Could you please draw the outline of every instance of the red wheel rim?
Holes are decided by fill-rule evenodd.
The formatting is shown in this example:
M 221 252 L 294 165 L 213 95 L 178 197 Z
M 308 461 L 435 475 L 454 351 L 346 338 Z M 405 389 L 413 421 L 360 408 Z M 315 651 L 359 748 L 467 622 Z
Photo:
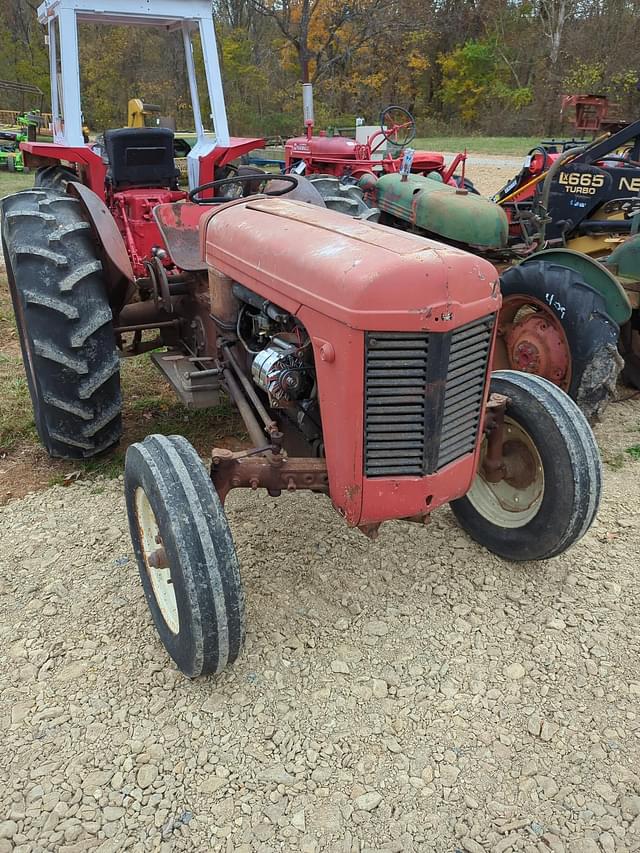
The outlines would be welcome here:
M 557 316 L 548 305 L 533 297 L 521 295 L 504 296 L 498 322 L 498 333 L 493 362 L 493 369 L 511 369 L 535 374 L 547 379 L 566 391 L 570 388 L 572 372 L 571 352 L 565 332 Z

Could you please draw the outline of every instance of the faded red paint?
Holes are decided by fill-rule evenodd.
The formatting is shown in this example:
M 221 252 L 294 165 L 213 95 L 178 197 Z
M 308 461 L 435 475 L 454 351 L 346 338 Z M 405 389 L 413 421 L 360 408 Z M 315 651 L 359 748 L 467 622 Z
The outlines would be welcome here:
M 116 222 L 125 244 L 135 277 L 146 276 L 145 261 L 149 259 L 154 246 L 166 248 L 157 224 L 152 215 L 153 207 L 160 204 L 167 204 L 186 199 L 186 192 L 163 189 L 135 188 L 112 193 L 106 183 L 107 166 L 91 142 L 81 146 L 68 146 L 55 143 L 25 142 L 20 144 L 27 165 L 33 168 L 49 166 L 59 163 L 71 164 L 77 169 L 79 182 L 94 192 L 108 207 Z M 247 138 L 231 137 L 229 146 L 217 146 L 199 159 L 199 184 L 214 180 L 215 169 L 223 167 L 235 159 L 252 150 L 264 147 L 264 138 Z M 195 219 L 190 227 L 198 227 Z M 166 265 L 171 266 L 171 259 L 167 258 Z
M 357 221 L 325 209 L 277 198 L 245 200 L 219 208 L 201 222 L 205 262 L 298 317 L 312 338 L 317 375 L 331 500 L 350 525 L 374 524 L 388 519 L 418 516 L 466 493 L 476 472 L 478 449 L 431 476 L 368 478 L 363 476 L 364 336 L 366 331 L 418 331 L 445 332 L 500 310 L 500 297 L 496 270 L 489 262 L 454 248 L 371 223 Z M 334 359 L 322 358 L 330 345 Z
M 305 174 L 328 174 L 337 177 L 348 175 L 358 180 L 367 174 L 398 173 L 404 159 L 402 154 L 395 157 L 389 154 L 375 160 L 372 156 L 379 144 L 375 142 L 375 138 L 383 135 L 379 132 L 372 136 L 367 144 L 358 143 L 350 137 L 306 136 L 288 139 L 285 144 L 285 167 L 287 171 L 300 160 L 305 163 Z M 444 182 L 454 184 L 453 175 L 458 165 L 466 160 L 466 154 L 457 154 L 450 166 L 446 166 L 444 157 L 441 153 L 418 150 L 414 154 L 411 172 L 427 174 L 434 171 L 441 175 Z
M 26 165 L 32 168 L 54 165 L 61 162 L 69 163 L 77 167 L 80 181 L 91 189 L 104 201 L 105 197 L 105 180 L 107 168 L 100 155 L 93 150 L 92 143 L 77 147 L 61 145 L 56 143 L 30 142 L 24 142 L 19 146 L 24 153 Z

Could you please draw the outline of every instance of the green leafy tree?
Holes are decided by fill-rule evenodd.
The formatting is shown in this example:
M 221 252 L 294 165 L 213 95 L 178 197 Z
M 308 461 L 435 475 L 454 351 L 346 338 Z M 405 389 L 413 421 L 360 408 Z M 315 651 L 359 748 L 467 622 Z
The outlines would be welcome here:
M 521 108 L 531 102 L 532 93 L 529 86 L 513 86 L 509 67 L 500 56 L 495 44 L 486 40 L 471 40 L 446 55 L 441 55 L 438 60 L 443 74 L 442 87 L 442 101 L 450 106 L 467 123 L 472 123 L 479 118 L 481 112 L 496 103 L 516 109 Z

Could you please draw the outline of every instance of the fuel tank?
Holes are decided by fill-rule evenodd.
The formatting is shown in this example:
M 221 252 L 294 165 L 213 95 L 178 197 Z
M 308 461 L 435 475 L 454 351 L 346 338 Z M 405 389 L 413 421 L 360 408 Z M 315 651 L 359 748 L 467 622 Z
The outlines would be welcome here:
M 288 139 L 285 144 L 285 150 L 288 160 L 294 160 L 298 158 L 312 156 L 317 160 L 330 159 L 355 159 L 355 151 L 357 144 L 355 140 L 348 137 L 319 135 L 309 138 L 304 136 Z
M 400 174 L 387 174 L 380 177 L 373 186 L 366 187 L 374 194 L 376 206 L 382 211 L 429 233 L 457 243 L 484 249 L 497 249 L 506 247 L 508 234 L 508 219 L 501 207 L 481 197 L 422 176 L 411 174 L 405 182 Z

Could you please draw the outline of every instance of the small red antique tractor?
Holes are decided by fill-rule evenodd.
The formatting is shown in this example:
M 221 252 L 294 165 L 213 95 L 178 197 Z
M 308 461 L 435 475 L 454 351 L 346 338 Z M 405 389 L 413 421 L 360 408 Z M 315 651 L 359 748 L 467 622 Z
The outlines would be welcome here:
M 509 560 L 543 560 L 564 552 L 588 530 L 597 510 L 602 486 L 598 450 L 586 420 L 568 396 L 543 378 L 506 371 L 490 374 L 502 297 L 493 264 L 454 247 L 331 211 L 303 176 L 243 175 L 216 179 L 211 152 L 223 168 L 228 156 L 257 140 L 210 143 L 201 135 L 202 151 L 190 160 L 193 185 L 188 195 L 176 188 L 171 132 L 158 128 L 106 131 L 104 158 L 90 145 L 81 145 L 80 110 L 66 95 L 63 133 L 72 136 L 73 144 L 27 147 L 25 155 L 42 168 L 36 187 L 5 198 L 2 205 L 2 240 L 37 429 L 50 454 L 88 458 L 115 444 L 121 432 L 120 359 L 153 349 L 152 358 L 187 406 L 212 407 L 224 390 L 242 415 L 251 446 L 239 452 L 214 447 L 208 471 L 184 437 L 153 435 L 127 449 L 125 491 L 132 540 L 146 597 L 162 641 L 181 670 L 190 676 L 219 671 L 239 655 L 244 634 L 243 596 L 237 560 L 222 504 L 231 488 L 246 487 L 273 495 L 305 489 L 327 495 L 346 523 L 373 537 L 386 519 L 425 523 L 431 512 L 449 501 L 462 528 L 490 550 Z M 118 0 L 88 12 L 92 0 L 47 0 L 39 12 L 52 26 L 59 20 L 62 55 L 74 56 L 76 20 L 86 14 L 118 21 L 130 6 Z M 132 18 L 181 29 L 187 43 L 193 14 L 208 35 L 209 0 L 149 0 Z M 223 102 L 217 101 L 216 118 L 225 127 Z M 62 83 L 71 66 L 63 61 Z
M 185 438 L 153 435 L 126 451 L 125 486 L 131 534 L 150 610 L 165 646 L 184 674 L 216 673 L 238 656 L 243 639 L 243 598 L 238 565 L 222 503 L 232 488 L 264 489 L 273 496 L 305 489 L 326 494 L 347 524 L 373 537 L 384 520 L 398 519 L 425 524 L 433 510 L 449 501 L 461 526 L 482 545 L 510 560 L 546 559 L 562 552 L 586 532 L 598 507 L 601 484 L 600 462 L 591 430 L 577 406 L 558 388 L 540 377 L 507 371 L 489 375 L 501 299 L 496 271 L 490 264 L 457 249 L 285 197 L 275 199 L 268 188 L 261 194 L 232 201 L 163 204 L 153 210 L 169 253 L 191 277 L 188 297 L 176 297 L 176 314 L 192 316 L 189 304 L 198 299 L 203 327 L 202 351 L 192 358 L 191 374 L 200 374 L 213 395 L 223 388 L 241 413 L 252 447 L 239 452 L 214 447 L 209 474 Z M 163 355 L 186 364 L 183 343 Z
M 313 134 L 314 124 L 311 84 L 303 84 L 303 101 L 306 132 L 303 136 L 291 138 L 285 142 L 285 171 L 308 176 L 320 174 L 337 178 L 358 180 L 365 175 L 379 175 L 399 172 L 403 162 L 405 149 L 416 136 L 416 125 L 413 117 L 404 107 L 390 106 L 383 110 L 380 116 L 380 128 L 367 136 L 365 142 L 359 142 L 348 136 L 337 135 L 329 136 L 323 130 L 317 135 Z M 453 177 L 456 169 L 465 162 L 466 154 L 458 154 L 447 167 L 443 153 L 417 150 L 412 152 L 410 171 L 415 174 L 437 174 L 446 185 L 458 186 L 458 181 Z M 387 151 L 387 144 L 391 145 L 391 150 Z

